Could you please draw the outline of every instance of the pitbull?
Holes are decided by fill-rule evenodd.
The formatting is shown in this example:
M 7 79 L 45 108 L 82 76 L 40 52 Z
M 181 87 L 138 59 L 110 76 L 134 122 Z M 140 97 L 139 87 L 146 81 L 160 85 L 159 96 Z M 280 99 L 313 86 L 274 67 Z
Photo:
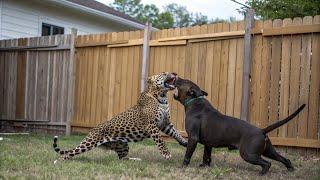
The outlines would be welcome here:
M 262 158 L 261 155 L 280 162 L 284 164 L 289 171 L 293 171 L 294 168 L 289 160 L 277 153 L 267 135 L 271 131 L 292 120 L 305 107 L 305 103 L 301 106 L 292 114 L 286 118 L 280 121 L 278 121 L 263 129 L 254 126 L 243 120 L 237 118 L 224 115 L 212 106 L 209 101 L 203 97 L 208 95 L 208 94 L 191 81 L 180 78 L 176 80 L 176 90 L 174 94 L 174 99 L 178 101 L 184 106 L 186 115 L 185 122 L 185 126 L 188 136 L 188 142 L 183 164 L 184 168 L 188 165 L 198 142 L 204 145 L 203 161 L 200 167 L 210 166 L 212 149 L 214 147 L 227 147 L 231 149 L 239 149 L 240 155 L 245 161 L 255 165 L 260 165 L 262 169 L 259 174 L 263 175 L 267 173 L 271 165 L 271 163 Z

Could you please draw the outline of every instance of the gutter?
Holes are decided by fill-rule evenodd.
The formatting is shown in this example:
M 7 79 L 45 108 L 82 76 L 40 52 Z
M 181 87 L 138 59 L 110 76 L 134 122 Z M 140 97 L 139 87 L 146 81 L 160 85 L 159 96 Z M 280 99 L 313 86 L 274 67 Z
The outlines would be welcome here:
M 57 4 L 63 5 L 63 6 L 75 9 L 86 12 L 92 14 L 115 21 L 121 24 L 123 24 L 139 29 L 144 29 L 145 24 L 142 24 L 135 22 L 129 20 L 115 15 L 103 12 L 90 8 L 64 0 L 50 0 L 53 2 Z M 157 30 L 155 27 L 154 30 Z

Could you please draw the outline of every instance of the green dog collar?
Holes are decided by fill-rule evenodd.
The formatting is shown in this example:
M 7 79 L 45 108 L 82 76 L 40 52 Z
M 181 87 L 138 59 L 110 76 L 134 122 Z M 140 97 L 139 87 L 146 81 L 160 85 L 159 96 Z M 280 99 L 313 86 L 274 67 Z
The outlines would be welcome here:
M 197 99 L 201 99 L 205 97 L 203 96 L 198 96 L 200 97 L 192 98 L 184 102 L 184 106 L 186 107 L 192 102 Z

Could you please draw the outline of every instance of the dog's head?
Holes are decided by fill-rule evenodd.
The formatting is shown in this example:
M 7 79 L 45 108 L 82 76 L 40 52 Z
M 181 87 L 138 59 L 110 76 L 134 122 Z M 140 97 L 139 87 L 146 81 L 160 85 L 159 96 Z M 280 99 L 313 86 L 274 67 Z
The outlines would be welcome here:
M 176 89 L 174 95 L 174 99 L 178 101 L 182 104 L 183 104 L 187 101 L 193 98 L 196 98 L 202 96 L 206 96 L 209 94 L 201 89 L 200 87 L 191 81 L 189 80 L 183 79 L 179 77 L 175 82 Z

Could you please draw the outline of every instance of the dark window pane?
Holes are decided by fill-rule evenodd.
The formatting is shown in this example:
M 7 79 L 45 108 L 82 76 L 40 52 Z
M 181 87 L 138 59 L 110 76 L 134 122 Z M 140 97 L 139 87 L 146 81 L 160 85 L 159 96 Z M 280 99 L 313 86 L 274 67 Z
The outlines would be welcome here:
M 64 34 L 64 28 L 62 27 L 57 26 L 49 24 L 43 23 L 42 24 L 42 36 L 54 35 L 59 34 Z
M 50 31 L 50 26 L 46 25 L 47 24 L 42 24 L 42 36 L 47 36 L 51 34 Z
M 59 27 L 55 26 L 53 28 L 53 34 L 52 32 L 53 35 L 60 34 L 64 34 L 64 28 Z

